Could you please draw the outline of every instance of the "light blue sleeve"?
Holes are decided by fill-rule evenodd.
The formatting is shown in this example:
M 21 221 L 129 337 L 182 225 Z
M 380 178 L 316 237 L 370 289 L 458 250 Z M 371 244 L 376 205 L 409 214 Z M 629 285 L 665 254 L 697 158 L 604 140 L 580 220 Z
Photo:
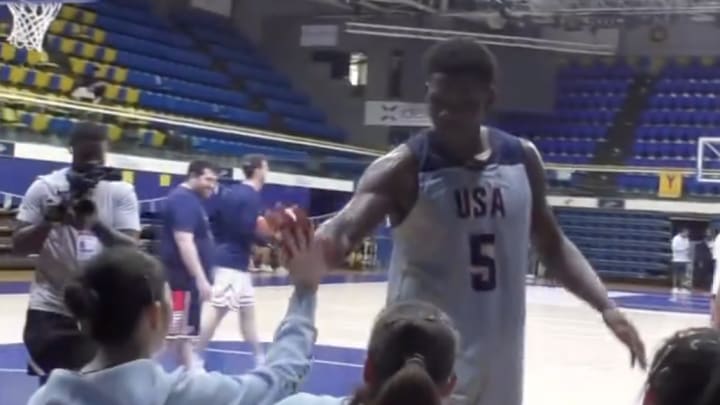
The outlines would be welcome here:
M 286 398 L 275 405 L 342 405 L 349 404 L 351 398 L 345 397 L 319 396 L 306 393 L 299 393 Z
M 316 302 L 316 292 L 296 290 L 291 297 L 287 314 L 277 329 L 274 339 L 267 353 L 264 365 L 240 376 L 228 376 L 217 373 L 212 373 L 185 371 L 176 376 L 177 380 L 167 403 L 187 405 L 193 404 L 212 405 L 253 405 L 274 404 L 288 396 L 296 393 L 310 370 L 312 351 L 317 335 L 314 325 Z

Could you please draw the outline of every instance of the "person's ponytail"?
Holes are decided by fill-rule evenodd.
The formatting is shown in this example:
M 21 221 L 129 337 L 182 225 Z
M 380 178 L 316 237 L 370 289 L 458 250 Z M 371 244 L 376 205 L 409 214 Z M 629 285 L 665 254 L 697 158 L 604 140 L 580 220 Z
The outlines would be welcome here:
M 403 405 L 407 404 L 420 405 L 439 405 L 443 402 L 438 392 L 436 384 L 428 372 L 423 358 L 419 355 L 414 355 L 408 359 L 402 367 L 382 385 L 375 398 L 371 401 L 371 405 Z

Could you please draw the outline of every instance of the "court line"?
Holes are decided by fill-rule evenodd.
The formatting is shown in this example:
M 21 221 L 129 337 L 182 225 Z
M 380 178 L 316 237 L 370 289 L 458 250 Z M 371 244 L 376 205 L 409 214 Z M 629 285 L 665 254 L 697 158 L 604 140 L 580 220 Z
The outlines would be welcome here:
M 362 368 L 365 366 L 361 364 L 344 362 L 327 360 L 317 359 L 313 359 L 312 363 L 314 363 L 354 368 Z M 246 351 L 233 350 L 227 349 L 220 349 L 210 348 L 205 351 L 226 354 L 240 355 L 247 356 L 254 356 L 254 353 Z

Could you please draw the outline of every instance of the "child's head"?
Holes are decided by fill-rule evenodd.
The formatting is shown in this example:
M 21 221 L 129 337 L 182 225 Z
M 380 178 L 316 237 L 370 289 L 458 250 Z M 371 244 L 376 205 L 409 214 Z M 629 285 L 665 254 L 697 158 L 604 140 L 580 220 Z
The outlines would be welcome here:
M 457 334 L 449 317 L 433 305 L 416 300 L 391 305 L 381 312 L 376 321 L 371 335 L 364 372 L 365 385 L 356 393 L 353 403 L 380 405 L 399 404 L 440 404 L 442 398 L 449 396 L 455 384 L 454 363 L 458 342 Z
M 678 332 L 668 339 L 655 355 L 648 377 L 644 405 L 712 405 L 720 403 L 720 332 L 711 328 L 692 328 Z
M 171 319 L 170 293 L 167 287 L 162 266 L 157 260 L 135 248 L 127 247 L 107 248 L 88 263 L 77 277 L 65 288 L 65 301 L 67 306 L 83 327 L 98 344 L 105 347 L 125 347 L 132 345 L 144 356 L 149 356 L 162 347 Z

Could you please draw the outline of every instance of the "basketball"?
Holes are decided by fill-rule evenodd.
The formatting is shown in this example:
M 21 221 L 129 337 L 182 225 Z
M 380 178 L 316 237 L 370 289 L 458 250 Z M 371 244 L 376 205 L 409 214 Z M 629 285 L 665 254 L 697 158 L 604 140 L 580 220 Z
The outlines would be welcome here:
M 280 232 L 296 226 L 305 231 L 310 232 L 312 228 L 312 222 L 304 209 L 297 207 L 292 208 L 285 208 L 274 210 L 264 217 L 264 221 L 268 228 L 274 233 Z

